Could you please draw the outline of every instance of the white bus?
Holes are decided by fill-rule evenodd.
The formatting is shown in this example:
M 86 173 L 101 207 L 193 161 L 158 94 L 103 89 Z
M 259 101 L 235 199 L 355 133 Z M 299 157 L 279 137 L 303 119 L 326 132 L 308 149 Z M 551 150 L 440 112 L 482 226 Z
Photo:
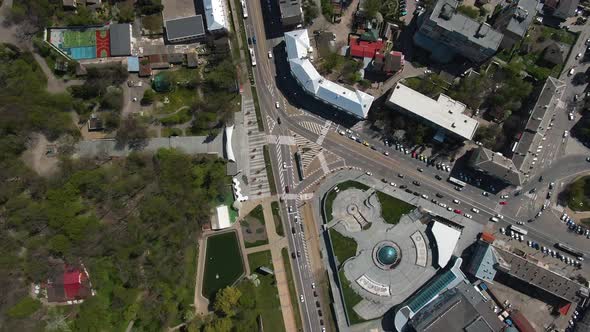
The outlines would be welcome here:
M 509 227 L 515 232 L 519 233 L 523 235 L 527 235 L 528 234 L 528 230 L 527 232 L 526 230 L 516 226 L 512 225 Z
M 448 181 L 452 183 L 461 187 L 465 187 L 467 184 L 464 182 L 460 180 L 453 177 L 449 177 Z
M 243 12 L 243 18 L 246 19 L 248 18 L 247 6 L 246 5 L 245 0 L 241 0 L 241 4 Z
M 256 60 L 254 50 L 253 48 L 249 48 L 250 55 L 251 59 L 251 62 L 252 66 L 256 66 Z

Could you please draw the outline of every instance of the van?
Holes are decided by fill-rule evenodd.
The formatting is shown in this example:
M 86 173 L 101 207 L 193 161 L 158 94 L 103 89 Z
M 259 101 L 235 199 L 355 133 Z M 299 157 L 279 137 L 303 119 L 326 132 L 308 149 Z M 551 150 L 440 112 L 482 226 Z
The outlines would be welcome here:
M 499 222 L 499 219 L 496 217 L 492 217 L 489 219 L 493 222 Z

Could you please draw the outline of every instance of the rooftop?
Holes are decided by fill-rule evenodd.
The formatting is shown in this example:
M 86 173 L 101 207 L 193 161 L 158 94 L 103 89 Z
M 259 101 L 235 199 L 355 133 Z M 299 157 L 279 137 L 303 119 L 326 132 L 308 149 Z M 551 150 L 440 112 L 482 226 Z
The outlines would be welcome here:
M 471 257 L 471 261 L 469 264 L 469 273 L 473 275 L 479 279 L 483 280 L 487 282 L 492 282 L 496 274 L 496 271 L 494 267 L 497 262 L 496 255 L 494 252 L 494 248 L 488 243 L 482 241 L 478 241 L 476 246 L 475 251 Z
M 460 230 L 456 229 L 435 220 L 432 227 L 432 232 L 436 241 L 438 249 L 438 265 L 441 267 L 445 267 L 451 258 L 458 240 L 461 234 Z
M 214 230 L 219 230 L 227 228 L 231 226 L 231 224 L 229 214 L 229 210 L 227 205 L 221 205 L 217 207 L 216 208 L 216 215 L 213 219 L 213 221 L 211 227 Z
M 298 21 L 300 21 L 302 16 L 302 9 L 301 4 L 299 0 L 279 0 L 280 11 L 282 20 L 285 21 L 285 20 L 290 21 L 291 18 L 295 18 Z
M 393 89 L 388 101 L 390 103 L 429 121 L 467 140 L 471 140 L 478 126 L 478 122 L 470 117 L 463 114 L 466 108 L 464 104 L 454 100 L 443 94 L 440 94 L 437 101 L 416 91 L 400 83 L 398 83 Z
M 166 35 L 168 40 L 172 41 L 195 38 L 202 36 L 205 34 L 203 19 L 201 15 L 194 15 L 192 16 L 177 18 L 165 21 L 164 23 L 166 30 Z
M 507 25 L 506 30 L 511 32 L 519 36 L 523 37 L 528 29 L 533 20 L 536 15 L 539 2 L 538 0 L 521 0 L 512 3 L 507 10 L 507 14 L 512 16 Z
M 439 0 L 430 15 L 430 19 L 435 22 L 439 27 L 463 36 L 469 41 L 478 45 L 483 48 L 497 50 L 503 37 L 501 33 L 495 30 L 489 25 L 485 23 L 481 23 L 457 12 L 458 2 L 454 0 Z
M 490 306 L 491 302 L 475 289 L 475 287 L 467 282 L 462 282 L 454 288 L 444 293 L 437 299 L 422 309 L 410 322 L 416 332 L 443 331 L 489 332 L 496 332 L 501 330 L 504 325 L 496 316 Z
M 114 24 L 110 25 L 109 31 L 110 37 L 110 52 L 111 56 L 127 56 L 131 54 L 131 25 L 127 23 L 122 24 Z
M 512 184 L 519 185 L 521 184 L 523 180 L 522 175 L 517 168 L 512 160 L 498 153 L 483 147 L 480 147 L 474 150 L 470 162 L 473 167 L 480 169 L 487 173 Z
M 205 15 L 207 26 L 208 31 L 225 30 L 229 30 L 228 22 L 227 21 L 226 16 L 225 1 L 221 0 L 203 0 L 204 7 L 205 11 Z
M 291 72 L 307 92 L 319 99 L 340 109 L 342 109 L 360 118 L 365 118 L 375 97 L 358 90 L 352 90 L 325 79 L 319 74 L 309 59 L 308 55 L 311 48 L 308 34 L 306 29 L 285 32 L 285 39 L 288 59 L 290 64 Z

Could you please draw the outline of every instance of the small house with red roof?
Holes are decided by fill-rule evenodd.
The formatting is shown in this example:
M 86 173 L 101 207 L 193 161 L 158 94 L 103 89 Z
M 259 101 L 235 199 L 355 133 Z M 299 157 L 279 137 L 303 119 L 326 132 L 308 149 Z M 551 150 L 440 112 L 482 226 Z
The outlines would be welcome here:
M 82 264 L 75 266 L 74 265 L 60 264 L 60 267 L 55 270 L 53 276 L 50 277 L 45 285 L 47 298 L 47 302 L 54 303 L 60 303 L 69 304 L 80 303 L 85 299 L 94 295 L 94 291 L 90 282 L 88 272 Z
M 382 50 L 384 46 L 384 41 L 380 38 L 375 41 L 371 41 L 361 40 L 360 36 L 354 35 L 350 35 L 349 38 L 350 55 L 353 57 L 362 58 L 369 58 L 373 59 L 378 51 Z

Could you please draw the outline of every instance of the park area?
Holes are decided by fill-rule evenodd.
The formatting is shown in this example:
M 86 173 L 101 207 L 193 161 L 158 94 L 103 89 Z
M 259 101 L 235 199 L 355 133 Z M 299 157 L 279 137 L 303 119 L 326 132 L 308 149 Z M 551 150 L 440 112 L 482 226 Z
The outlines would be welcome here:
M 203 285 L 203 295 L 211 301 L 219 289 L 232 285 L 244 272 L 242 258 L 236 234 L 235 232 L 228 232 L 222 234 L 211 236 L 207 239 L 206 252 L 206 258 Z
M 268 243 L 268 239 L 265 228 L 265 220 L 263 214 L 263 210 L 261 205 L 258 205 L 246 216 L 240 221 L 241 230 L 243 235 L 245 247 L 248 248 L 254 247 L 266 244 Z
M 402 216 L 408 213 L 414 209 L 414 206 L 379 191 L 375 192 L 381 204 L 381 214 L 385 222 L 389 224 L 397 224 Z
M 334 200 L 337 196 L 339 192 L 351 188 L 359 189 L 364 191 L 369 189 L 368 186 L 358 182 L 349 180 L 344 182 L 340 183 L 327 193 L 324 197 L 324 201 L 323 203 L 325 215 L 324 216 L 324 222 L 329 223 L 332 219 L 333 215 L 332 214 L 332 208 Z
M 570 208 L 575 211 L 590 211 L 590 176 L 587 176 L 580 178 L 570 184 L 566 190 L 567 198 L 567 203 Z

